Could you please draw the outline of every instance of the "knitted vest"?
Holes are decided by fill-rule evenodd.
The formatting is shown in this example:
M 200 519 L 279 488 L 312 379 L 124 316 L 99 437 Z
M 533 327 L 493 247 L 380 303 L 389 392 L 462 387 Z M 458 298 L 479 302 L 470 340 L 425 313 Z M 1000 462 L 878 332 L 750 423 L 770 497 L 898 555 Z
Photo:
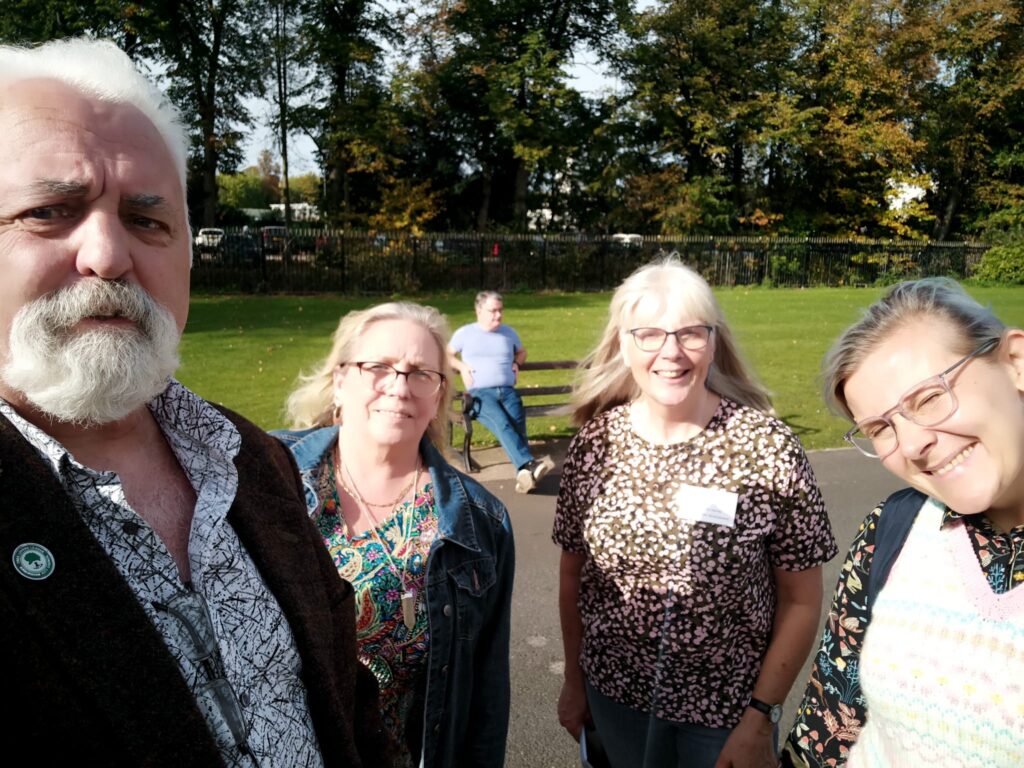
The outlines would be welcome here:
M 969 766 L 1020 768 L 1024 765 L 1024 585 L 999 596 L 991 591 L 962 522 L 940 528 L 944 507 L 930 499 L 925 502 L 884 587 L 876 600 L 860 659 L 861 684 L 867 701 L 867 720 L 848 758 L 849 768 L 909 768 Z

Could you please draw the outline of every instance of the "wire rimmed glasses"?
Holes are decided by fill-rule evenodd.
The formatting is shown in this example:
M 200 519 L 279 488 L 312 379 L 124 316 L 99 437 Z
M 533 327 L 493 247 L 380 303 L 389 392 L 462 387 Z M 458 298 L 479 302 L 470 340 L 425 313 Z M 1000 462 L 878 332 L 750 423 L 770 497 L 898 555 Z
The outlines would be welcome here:
M 696 352 L 704 349 L 708 345 L 714 326 L 701 324 L 686 327 L 673 331 L 652 327 L 641 327 L 628 330 L 627 333 L 631 335 L 638 349 L 644 352 L 657 352 L 661 350 L 669 335 L 675 336 L 678 346 L 684 350 Z
M 247 742 L 249 730 L 242 707 L 234 690 L 224 673 L 221 663 L 219 649 L 208 607 L 204 597 L 199 592 L 189 591 L 177 595 L 166 603 L 155 601 L 151 604 L 154 608 L 177 619 L 190 637 L 192 653 L 187 656 L 202 669 L 207 679 L 195 692 L 200 708 L 213 714 L 216 724 L 214 735 L 217 741 L 237 748 L 244 754 L 252 754 Z
M 445 376 L 440 372 L 428 369 L 415 369 L 408 371 L 400 371 L 386 363 L 371 361 L 365 361 L 341 364 L 354 366 L 358 369 L 364 381 L 368 383 L 375 392 L 385 393 L 400 375 L 405 377 L 408 389 L 411 395 L 418 398 L 424 398 L 432 396 L 440 390 L 445 381 Z
M 959 406 L 956 396 L 947 377 L 956 370 L 972 359 L 989 352 L 999 344 L 999 339 L 990 339 L 937 375 L 919 383 L 907 391 L 895 406 L 884 414 L 859 421 L 844 435 L 844 439 L 870 458 L 886 459 L 899 447 L 899 440 L 892 417 L 898 414 L 907 420 L 921 427 L 936 426 L 952 416 Z

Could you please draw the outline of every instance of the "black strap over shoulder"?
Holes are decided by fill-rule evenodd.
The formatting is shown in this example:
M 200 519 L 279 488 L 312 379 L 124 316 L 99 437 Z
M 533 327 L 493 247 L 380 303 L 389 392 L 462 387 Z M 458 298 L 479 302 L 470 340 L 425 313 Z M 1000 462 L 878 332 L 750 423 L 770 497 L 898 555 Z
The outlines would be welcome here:
M 913 488 L 905 488 L 890 495 L 883 504 L 877 525 L 872 563 L 868 576 L 866 595 L 868 615 L 879 592 L 886 582 L 892 566 L 900 552 L 919 511 L 928 496 Z

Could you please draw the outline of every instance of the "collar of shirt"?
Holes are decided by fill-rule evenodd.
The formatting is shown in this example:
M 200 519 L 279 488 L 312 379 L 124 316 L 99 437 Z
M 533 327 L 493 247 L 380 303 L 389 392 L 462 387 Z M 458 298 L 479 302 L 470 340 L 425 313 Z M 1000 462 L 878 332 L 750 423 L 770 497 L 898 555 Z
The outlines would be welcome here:
M 218 411 L 178 382 L 172 379 L 165 391 L 149 402 L 148 406 L 197 495 L 189 549 L 193 575 L 202 575 L 202 554 L 214 530 L 225 518 L 237 492 L 238 478 L 234 460 L 240 450 L 241 438 L 233 424 Z M 115 472 L 93 470 L 78 462 L 60 442 L 19 415 L 9 403 L 0 398 L 0 413 L 8 419 L 49 464 L 56 478 L 69 493 L 81 500 L 84 488 L 91 487 L 117 505 L 124 506 L 123 490 Z
M 999 532 L 983 513 L 963 514 L 956 512 L 946 507 L 940 524 L 940 528 L 945 528 L 961 520 L 967 525 L 991 538 L 1003 536 L 1008 536 L 1010 540 L 1019 540 L 1024 538 L 1024 525 L 1017 526 L 1006 532 Z

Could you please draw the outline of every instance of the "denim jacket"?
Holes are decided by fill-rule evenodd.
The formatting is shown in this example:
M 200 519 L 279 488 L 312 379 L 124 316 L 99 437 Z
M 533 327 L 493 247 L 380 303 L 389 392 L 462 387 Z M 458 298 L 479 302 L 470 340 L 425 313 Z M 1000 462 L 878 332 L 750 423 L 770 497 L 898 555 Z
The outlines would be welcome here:
M 514 543 L 508 514 L 503 504 L 478 483 L 452 468 L 425 437 L 419 449 L 431 477 L 440 533 L 432 545 L 427 559 L 426 590 L 430 645 L 424 702 L 423 768 L 487 767 L 504 765 L 510 702 L 509 646 L 511 597 L 514 571 Z M 272 433 L 290 448 L 296 459 L 302 478 L 309 513 L 313 515 L 320 509 L 314 475 L 324 453 L 337 444 L 338 426 L 300 431 L 280 431 Z

